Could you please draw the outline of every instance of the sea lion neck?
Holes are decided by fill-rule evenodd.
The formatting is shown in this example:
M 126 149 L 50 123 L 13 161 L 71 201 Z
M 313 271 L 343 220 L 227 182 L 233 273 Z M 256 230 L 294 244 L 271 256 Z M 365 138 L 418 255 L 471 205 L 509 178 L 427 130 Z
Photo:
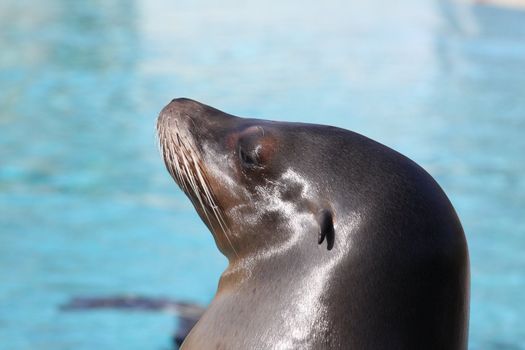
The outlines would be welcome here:
M 313 225 L 299 232 L 294 236 L 288 236 L 288 240 L 274 240 L 273 244 L 263 243 L 241 243 L 244 248 L 249 247 L 249 249 L 242 249 L 238 251 L 238 255 L 228 257 L 229 262 L 227 267 L 221 276 L 217 293 L 236 292 L 246 292 L 246 288 L 254 283 L 274 285 L 276 277 L 284 282 L 278 286 L 284 290 L 291 290 L 295 289 L 292 281 L 329 261 L 336 252 L 327 250 L 325 246 L 320 246 L 317 242 L 317 232 Z M 276 290 L 268 289 L 268 294 L 273 294 Z

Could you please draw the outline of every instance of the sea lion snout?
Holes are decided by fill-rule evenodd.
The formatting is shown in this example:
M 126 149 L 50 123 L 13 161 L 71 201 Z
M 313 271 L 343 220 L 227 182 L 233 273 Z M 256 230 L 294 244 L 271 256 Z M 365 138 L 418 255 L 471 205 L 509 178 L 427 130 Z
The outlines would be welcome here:
M 157 120 L 157 125 L 160 126 L 171 127 L 172 123 L 183 118 L 187 119 L 196 113 L 191 113 L 192 105 L 193 101 L 185 98 L 176 98 L 166 105 L 161 111 Z
M 196 101 L 186 98 L 175 98 L 163 108 L 159 115 L 157 122 L 157 126 L 167 126 L 165 127 L 175 126 L 180 127 L 181 121 L 190 122 L 191 131 L 197 136 L 201 134 L 209 134 L 211 129 L 216 131 L 226 129 L 230 125 L 232 121 L 239 118 L 225 113 L 209 106 L 201 104 Z

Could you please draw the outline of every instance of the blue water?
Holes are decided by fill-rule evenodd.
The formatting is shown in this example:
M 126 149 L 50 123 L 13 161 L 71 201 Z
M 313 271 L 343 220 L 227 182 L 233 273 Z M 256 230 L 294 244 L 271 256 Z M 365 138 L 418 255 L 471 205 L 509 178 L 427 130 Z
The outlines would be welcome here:
M 425 167 L 445 189 L 459 213 L 469 241 L 472 269 L 470 349 L 525 349 L 525 11 L 442 1 L 401 0 L 394 3 L 375 0 L 349 2 L 333 0 L 319 1 L 129 1 L 108 0 L 95 2 L 3 0 L 0 4 L 0 349 L 168 349 L 175 322 L 171 315 L 106 311 L 64 314 L 56 307 L 74 295 L 102 296 L 122 293 L 172 297 L 205 303 L 213 297 L 219 275 L 226 263 L 191 206 L 166 173 L 154 144 L 154 121 L 159 109 L 173 97 L 188 96 L 237 115 L 331 124 L 357 131 L 401 151 Z

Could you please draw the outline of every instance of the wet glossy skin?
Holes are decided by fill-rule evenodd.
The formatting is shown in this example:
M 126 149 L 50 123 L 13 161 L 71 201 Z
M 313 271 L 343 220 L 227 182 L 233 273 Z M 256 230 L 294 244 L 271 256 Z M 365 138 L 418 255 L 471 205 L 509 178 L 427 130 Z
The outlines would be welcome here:
M 193 202 L 199 214 L 212 232 L 218 247 L 229 260 L 229 265 L 220 280 L 217 293 L 210 306 L 183 344 L 186 349 L 467 349 L 469 276 L 467 247 L 460 223 L 448 199 L 432 178 L 420 167 L 395 151 L 353 132 L 326 126 L 238 118 L 191 100 L 177 98 L 164 108 L 158 119 L 159 139 L 168 170 Z

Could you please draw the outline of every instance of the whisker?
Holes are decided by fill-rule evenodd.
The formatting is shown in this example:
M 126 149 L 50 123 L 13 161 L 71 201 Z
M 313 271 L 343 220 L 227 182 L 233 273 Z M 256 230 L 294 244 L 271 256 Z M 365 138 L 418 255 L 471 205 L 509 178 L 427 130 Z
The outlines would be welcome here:
M 169 151 L 173 156 L 172 161 L 172 165 L 174 165 L 176 171 L 175 171 L 178 182 L 183 188 L 183 189 L 187 194 L 188 190 L 188 187 L 187 187 L 185 179 L 183 175 L 183 172 L 181 168 L 180 159 L 179 155 L 173 147 L 174 143 L 173 137 L 170 134 L 170 138 L 172 142 L 168 142 L 168 147 Z
M 172 177 L 179 185 L 188 196 L 195 206 L 201 208 L 208 223 L 213 226 L 212 217 L 223 233 L 228 243 L 237 257 L 238 254 L 230 238 L 231 232 L 224 218 L 222 210 L 217 204 L 213 193 L 210 189 L 209 181 L 208 181 L 197 152 L 193 146 L 192 140 L 185 137 L 175 130 L 175 132 L 170 132 L 161 125 L 157 125 L 158 146 L 165 163 L 168 171 Z

